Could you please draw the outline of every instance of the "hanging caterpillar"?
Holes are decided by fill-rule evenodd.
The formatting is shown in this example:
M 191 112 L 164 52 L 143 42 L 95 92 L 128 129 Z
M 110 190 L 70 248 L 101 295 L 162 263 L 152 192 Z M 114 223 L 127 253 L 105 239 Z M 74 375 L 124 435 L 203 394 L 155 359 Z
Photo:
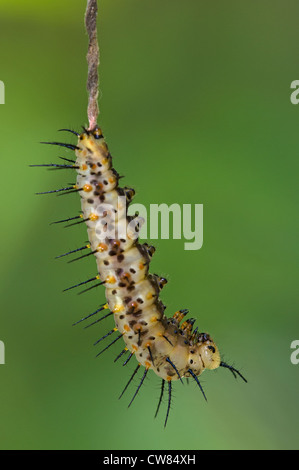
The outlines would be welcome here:
M 166 383 L 168 387 L 168 403 L 164 426 L 166 426 L 170 410 L 173 381 L 193 378 L 199 387 L 205 399 L 205 394 L 198 377 L 206 370 L 213 370 L 219 367 L 227 368 L 235 377 L 239 376 L 246 382 L 245 378 L 237 369 L 221 360 L 219 350 L 209 334 L 199 332 L 197 327 L 193 330 L 195 319 L 185 319 L 188 309 L 177 310 L 171 318 L 165 316 L 165 307 L 159 297 L 161 290 L 167 282 L 165 278 L 149 272 L 150 261 L 155 251 L 154 246 L 139 243 L 138 234 L 142 221 L 138 215 L 128 216 L 128 207 L 136 193 L 132 188 L 119 186 L 119 175 L 112 165 L 112 158 L 101 130 L 96 123 L 97 111 L 97 79 L 93 71 L 90 89 L 91 102 L 88 109 L 89 127 L 80 134 L 70 129 L 60 129 L 75 134 L 78 139 L 77 145 L 58 142 L 42 142 L 48 144 L 62 146 L 75 151 L 76 160 L 62 157 L 65 163 L 59 164 L 31 165 L 77 170 L 77 184 L 64 188 L 37 194 L 56 193 L 67 194 L 76 192 L 80 195 L 82 213 L 78 216 L 56 222 L 86 223 L 89 242 L 83 246 L 57 257 L 90 250 L 75 260 L 94 254 L 96 259 L 97 269 L 96 276 L 64 290 L 69 290 L 96 281 L 91 287 L 85 288 L 84 292 L 101 285 L 105 289 L 106 303 L 100 305 L 97 310 L 75 323 L 80 323 L 101 312 L 107 310 L 106 314 L 90 324 L 94 325 L 113 314 L 115 327 L 102 337 L 96 341 L 96 345 L 112 335 L 113 340 L 99 352 L 98 356 L 115 344 L 124 340 L 125 345 L 114 361 L 125 355 L 124 366 L 135 356 L 137 362 L 137 366 L 120 396 L 126 391 L 139 369 L 143 370 L 142 377 L 128 406 L 132 404 L 150 370 L 161 378 L 161 391 L 156 412 L 160 409 Z M 92 20 L 93 34 L 88 33 L 94 42 L 96 4 L 95 0 L 89 0 L 88 7 Z M 97 57 L 93 57 L 88 64 L 97 67 Z
M 60 192 L 80 194 L 82 215 L 56 222 L 67 222 L 74 219 L 81 219 L 77 223 L 86 222 L 89 243 L 77 249 L 59 256 L 65 256 L 86 249 L 91 251 L 79 258 L 95 254 L 97 266 L 97 274 L 92 278 L 64 290 L 81 286 L 93 281 L 100 281 L 84 290 L 89 290 L 100 285 L 104 286 L 107 302 L 99 307 L 95 312 L 82 319 L 77 324 L 104 310 L 109 309 L 109 313 L 96 320 L 95 324 L 113 314 L 116 326 L 94 344 L 97 344 L 111 335 L 117 334 L 115 339 L 98 353 L 99 355 L 123 338 L 125 346 L 115 360 L 128 353 L 124 366 L 134 355 L 139 362 L 121 395 L 121 397 L 139 370 L 143 366 L 144 370 L 141 380 L 128 406 L 133 402 L 150 368 L 162 379 L 160 396 L 156 416 L 160 407 L 166 382 L 168 386 L 168 404 L 165 425 L 169 414 L 173 381 L 191 377 L 196 381 L 205 399 L 205 393 L 198 379 L 204 370 L 211 370 L 221 367 L 228 368 L 234 376 L 239 375 L 246 383 L 246 380 L 239 371 L 221 360 L 219 350 L 209 334 L 198 332 L 198 328 L 193 330 L 194 319 L 184 319 L 189 310 L 183 309 L 174 313 L 173 317 L 167 318 L 164 313 L 165 307 L 159 297 L 159 293 L 166 283 L 166 279 L 149 273 L 149 265 L 155 249 L 146 243 L 140 244 L 137 236 L 142 220 L 137 216 L 128 216 L 127 209 L 136 192 L 132 188 L 126 187 L 122 188 L 118 186 L 119 175 L 112 166 L 112 158 L 100 128 L 96 126 L 93 130 L 86 129 L 80 134 L 68 129 L 79 137 L 77 145 L 54 142 L 42 142 L 54 145 L 60 145 L 75 151 L 76 160 L 66 159 L 68 164 L 33 165 L 72 169 L 77 170 L 77 182 L 73 186 L 45 192 L 50 193 Z

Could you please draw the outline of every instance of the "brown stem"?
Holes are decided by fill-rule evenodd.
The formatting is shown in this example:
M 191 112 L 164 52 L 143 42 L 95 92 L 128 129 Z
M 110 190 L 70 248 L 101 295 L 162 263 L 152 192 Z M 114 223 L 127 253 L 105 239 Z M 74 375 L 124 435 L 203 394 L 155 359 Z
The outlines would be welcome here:
M 98 101 L 99 87 L 98 67 L 99 65 L 99 49 L 97 37 L 97 0 L 88 0 L 85 17 L 85 24 L 89 39 L 88 51 L 87 55 L 88 71 L 87 87 L 88 93 L 88 107 L 87 111 L 89 123 L 89 130 L 94 129 L 97 125 L 97 120 L 99 113 Z

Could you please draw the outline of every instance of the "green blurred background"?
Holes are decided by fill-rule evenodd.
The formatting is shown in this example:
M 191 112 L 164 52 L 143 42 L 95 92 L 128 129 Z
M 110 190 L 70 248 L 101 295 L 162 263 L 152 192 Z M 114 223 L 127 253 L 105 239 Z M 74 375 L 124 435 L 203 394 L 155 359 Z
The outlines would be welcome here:
M 6 86 L 6 104 L 0 106 L 4 208 L 2 213 L 1 250 L 1 302 L 0 339 L 5 343 L 6 365 L 0 365 L 0 448 L 5 449 L 282 449 L 298 448 L 298 367 L 290 362 L 290 342 L 299 338 L 298 301 L 298 139 L 299 107 L 290 104 L 290 83 L 298 78 L 299 6 L 297 1 L 256 0 L 252 1 L 152 0 L 100 0 L 99 9 L 101 115 L 100 122 L 114 158 L 114 166 L 137 191 L 136 203 L 204 204 L 204 244 L 200 251 L 184 251 L 184 240 L 157 240 L 152 269 L 170 280 L 162 295 L 169 316 L 178 308 L 189 308 L 201 331 L 210 332 L 228 362 L 236 365 L 248 379 L 247 385 L 224 369 L 205 373 L 201 380 L 209 401 L 205 403 L 195 383 L 186 386 L 176 383 L 170 418 L 164 431 L 165 401 L 158 418 L 154 419 L 161 381 L 151 373 L 129 411 L 127 405 L 137 385 L 138 378 L 120 402 L 117 398 L 135 367 L 133 359 L 127 367 L 112 363 L 122 346 L 117 346 L 95 360 L 98 350 L 92 343 L 112 327 L 112 319 L 86 330 L 71 323 L 96 309 L 105 299 L 100 289 L 81 296 L 61 290 L 94 275 L 96 262 L 90 258 L 70 265 L 53 257 L 85 243 L 86 233 L 83 225 L 67 229 L 49 222 L 76 215 L 80 207 L 77 194 L 58 198 L 54 195 L 36 196 L 35 192 L 58 188 L 74 181 L 70 173 L 27 167 L 31 164 L 57 162 L 58 155 L 72 158 L 72 151 L 39 145 L 39 141 L 56 140 L 75 142 L 75 137 L 57 132 L 62 126 L 78 129 L 86 123 L 86 37 L 83 21 L 85 0 L 0 1 L 0 78 Z

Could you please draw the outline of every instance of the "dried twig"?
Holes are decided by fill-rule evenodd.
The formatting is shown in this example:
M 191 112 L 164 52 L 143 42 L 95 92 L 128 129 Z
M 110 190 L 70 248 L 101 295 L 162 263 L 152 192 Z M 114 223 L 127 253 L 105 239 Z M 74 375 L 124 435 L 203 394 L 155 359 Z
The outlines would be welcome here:
M 99 87 L 98 67 L 99 65 L 99 49 L 97 37 L 97 0 L 88 0 L 85 18 L 85 24 L 89 39 L 88 51 L 87 55 L 88 71 L 87 88 L 89 96 L 88 99 L 88 109 L 87 111 L 89 123 L 89 130 L 94 129 L 97 124 L 97 120 L 99 113 L 98 101 Z

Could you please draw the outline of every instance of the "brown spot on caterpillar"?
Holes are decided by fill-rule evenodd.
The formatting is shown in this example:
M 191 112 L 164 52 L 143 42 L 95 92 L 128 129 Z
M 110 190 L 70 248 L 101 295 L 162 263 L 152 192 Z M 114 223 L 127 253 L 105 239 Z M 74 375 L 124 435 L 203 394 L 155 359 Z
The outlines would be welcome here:
M 139 310 L 135 312 L 131 312 L 133 311 L 131 310 L 129 311 L 125 314 L 130 315 L 131 315 L 135 317 L 140 317 L 142 314 L 142 310 Z
M 136 309 L 138 305 L 137 302 L 133 301 L 129 304 L 129 308 L 135 310 Z
M 132 283 L 131 285 L 127 287 L 127 290 L 130 292 L 134 290 L 135 290 L 135 285 Z
M 126 283 L 130 282 L 130 276 L 131 278 L 130 274 L 125 272 L 125 274 L 124 272 L 121 276 L 121 278 L 124 282 L 128 282 Z

